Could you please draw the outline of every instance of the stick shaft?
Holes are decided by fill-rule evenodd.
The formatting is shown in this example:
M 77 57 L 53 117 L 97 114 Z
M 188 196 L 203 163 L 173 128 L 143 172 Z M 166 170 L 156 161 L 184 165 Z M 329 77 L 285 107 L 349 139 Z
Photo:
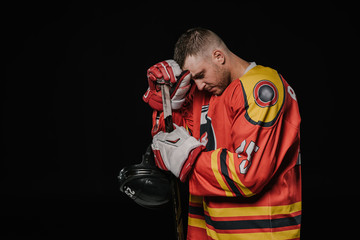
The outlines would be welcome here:
M 171 181 L 172 189 L 173 205 L 174 215 L 174 219 L 176 231 L 176 239 L 179 240 L 184 240 L 183 222 L 182 219 L 181 203 L 180 192 L 178 182 L 177 180 L 174 176 Z M 171 106 L 170 92 L 169 85 L 163 84 L 161 86 L 162 95 L 163 109 L 165 125 L 165 129 L 167 133 L 173 131 L 172 111 Z
M 171 106 L 171 102 L 169 90 L 169 85 L 167 85 L 163 84 L 162 86 L 161 84 L 162 97 L 163 105 L 163 109 L 165 124 L 166 132 L 170 132 L 173 130 L 172 111 Z

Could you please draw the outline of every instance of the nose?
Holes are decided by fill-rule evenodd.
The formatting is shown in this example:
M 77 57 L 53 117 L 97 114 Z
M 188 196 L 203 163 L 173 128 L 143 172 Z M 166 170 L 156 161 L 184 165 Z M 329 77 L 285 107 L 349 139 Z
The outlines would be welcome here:
M 195 81 L 194 81 L 199 91 L 202 91 L 205 87 L 206 85 L 203 81 L 197 80 Z

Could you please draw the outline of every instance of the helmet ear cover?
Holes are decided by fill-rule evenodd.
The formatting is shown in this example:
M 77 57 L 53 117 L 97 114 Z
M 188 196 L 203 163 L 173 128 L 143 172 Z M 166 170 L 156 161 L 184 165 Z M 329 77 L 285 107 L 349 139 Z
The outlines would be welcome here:
M 143 156 L 143 161 L 139 164 L 133 165 L 125 167 L 121 170 L 118 177 L 120 185 L 120 191 L 124 192 L 128 196 L 132 199 L 138 204 L 146 208 L 155 209 L 160 208 L 164 206 L 170 201 L 171 197 L 171 184 L 169 175 L 155 166 L 153 155 L 152 151 L 150 146 Z

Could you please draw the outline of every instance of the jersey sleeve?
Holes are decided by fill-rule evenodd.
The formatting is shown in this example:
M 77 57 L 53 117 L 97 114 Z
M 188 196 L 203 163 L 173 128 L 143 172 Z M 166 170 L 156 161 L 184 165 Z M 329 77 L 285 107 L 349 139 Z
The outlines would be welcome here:
M 283 113 L 288 110 L 286 106 L 285 86 L 279 75 L 278 79 L 274 79 L 266 80 L 266 86 L 261 89 L 267 92 L 262 92 L 254 93 L 261 81 L 254 79 L 254 81 L 241 82 L 231 95 L 233 96 L 228 104 L 229 111 L 229 115 L 232 119 L 231 130 L 231 140 L 233 144 L 230 149 L 224 148 L 220 148 L 210 151 L 201 153 L 189 178 L 189 185 L 190 193 L 194 195 L 205 196 L 219 196 L 234 197 L 239 196 L 250 197 L 261 192 L 264 187 L 271 181 L 273 177 L 282 173 L 296 165 L 299 148 L 299 130 L 300 118 L 296 108 L 290 108 L 289 111 L 296 111 L 292 113 Z M 293 122 L 287 121 L 286 114 L 298 114 Z M 270 87 L 275 87 L 272 97 L 276 96 L 276 100 L 271 99 L 271 91 Z M 258 104 L 262 99 L 265 103 L 263 107 Z M 265 100 L 274 101 L 267 105 Z M 290 102 L 295 100 L 287 98 Z M 261 97 L 255 94 L 263 94 Z

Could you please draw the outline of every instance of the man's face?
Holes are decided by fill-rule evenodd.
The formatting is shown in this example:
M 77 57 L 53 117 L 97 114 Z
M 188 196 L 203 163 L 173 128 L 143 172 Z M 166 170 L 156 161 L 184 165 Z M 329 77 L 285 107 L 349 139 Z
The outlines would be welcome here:
M 228 72 L 225 67 L 212 59 L 211 58 L 205 59 L 205 57 L 197 56 L 188 56 L 185 60 L 183 70 L 189 70 L 192 75 L 192 78 L 200 91 L 205 90 L 215 95 L 221 95 L 226 88 L 231 82 L 229 70 Z

